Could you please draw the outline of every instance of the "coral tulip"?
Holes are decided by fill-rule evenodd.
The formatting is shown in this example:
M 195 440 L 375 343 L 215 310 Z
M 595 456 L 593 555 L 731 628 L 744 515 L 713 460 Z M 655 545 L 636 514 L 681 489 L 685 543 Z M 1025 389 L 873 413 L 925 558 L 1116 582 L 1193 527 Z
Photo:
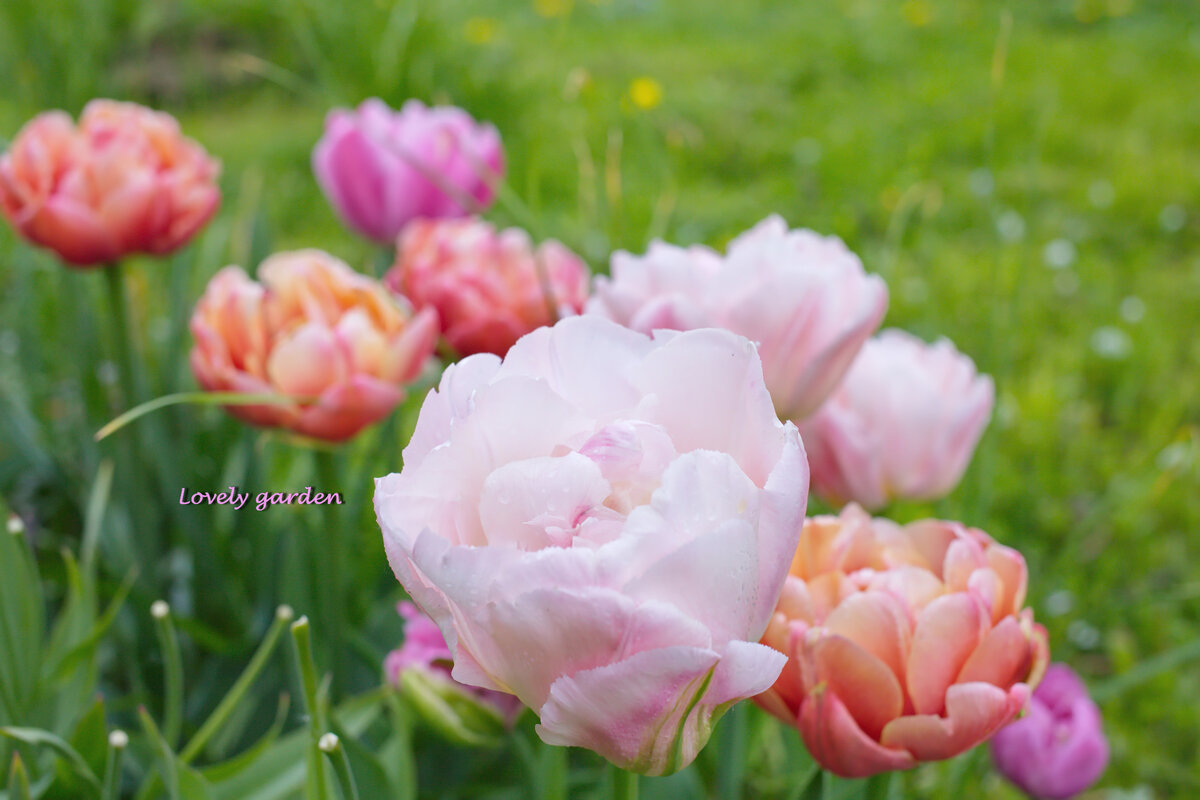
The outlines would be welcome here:
M 213 278 L 194 311 L 190 326 L 197 343 L 191 353 L 191 366 L 200 385 L 209 390 L 275 394 L 297 398 L 290 404 L 228 406 L 229 412 L 257 425 L 286 427 L 298 433 L 332 441 L 344 440 L 387 415 L 404 396 L 403 386 L 417 377 L 436 343 L 437 321 L 432 311 L 413 315 L 380 284 L 322 251 L 308 250 L 276 254 L 259 266 L 260 283 L 251 280 L 240 267 L 226 267 Z
M 865 274 L 861 261 L 836 237 L 824 237 L 807 230 L 790 230 L 781 218 L 774 215 L 730 242 L 724 257 L 702 246 L 683 249 L 656 241 L 642 258 L 620 251 L 612 257 L 612 278 L 597 277 L 588 312 L 600 314 L 640 331 L 723 327 L 757 342 L 767 384 L 780 418 L 798 420 L 810 415 L 835 388 L 864 341 L 877 329 L 887 309 L 887 290 L 881 278 Z
M 978 375 L 972 361 L 944 338 L 931 346 L 900 330 L 887 330 L 864 345 L 839 387 L 815 414 L 799 425 L 809 454 L 814 491 L 837 506 L 852 500 L 869 509 L 879 509 L 894 499 L 936 499 L 948 493 L 959 482 L 991 415 L 995 391 L 990 377 Z
M 1099 710 L 1079 677 L 1066 664 L 1053 664 L 1033 694 L 1028 714 L 999 731 L 991 740 L 991 751 L 997 770 L 1029 795 L 1042 800 L 1065 800 L 1085 790 L 1098 780 L 1107 766 L 1109 751 Z
M 399 239 L 396 263 L 385 278 L 386 285 L 407 297 L 416 308 L 433 307 L 438 313 L 442 332 L 448 343 L 461 355 L 488 352 L 503 355 L 518 338 L 540 326 L 553 324 L 556 317 L 580 313 L 586 298 L 590 274 L 583 260 L 555 240 L 546 241 L 534 251 L 526 232 L 512 228 L 497 232 L 491 224 L 475 218 L 463 220 L 417 220 L 409 225 Z
M 797 726 L 812 756 L 825 768 L 843 777 L 865 777 L 879 772 L 909 768 L 922 761 L 947 759 L 984 741 L 1024 709 L 1032 686 L 1037 684 L 1049 658 L 1046 634 L 1023 605 L 1028 577 L 1022 555 L 996 543 L 983 532 L 957 523 L 927 520 L 903 526 L 870 516 L 853 504 L 838 516 L 807 519 L 777 610 L 762 641 L 789 655 L 789 662 L 771 690 L 755 701 L 786 722 Z
M 494 198 L 495 184 L 504 173 L 504 158 L 499 135 L 493 126 L 477 124 L 464 110 L 454 107 L 427 107 L 418 100 L 408 100 L 397 113 L 377 98 L 364 101 L 356 110 L 336 109 L 327 116 L 324 135 L 315 147 L 312 159 L 314 174 L 331 205 L 349 227 L 374 241 L 390 244 L 409 221 L 419 217 L 454 217 L 485 209 Z
M 38 115 L 21 130 L 7 152 L 0 156 L 0 212 L 27 240 L 55 251 L 64 261 L 77 266 L 93 266 L 111 262 L 133 252 L 165 255 L 184 245 L 215 212 L 221 199 L 216 181 L 220 166 L 197 143 L 183 136 L 173 116 L 130 103 L 95 99 L 84 108 L 77 127 L 64 112 L 52 111 Z
M 807 462 L 795 426 L 777 421 L 753 343 L 728 332 L 711 329 L 647 337 L 601 318 L 570 317 L 519 339 L 502 361 L 490 353 L 471 356 L 446 369 L 438 389 L 427 396 L 399 473 L 376 480 L 375 506 L 390 564 L 416 603 L 438 623 L 454 656 L 453 677 L 460 682 L 514 694 L 540 717 L 539 734 L 546 743 L 590 748 L 623 768 L 649 774 L 667 774 L 691 762 L 728 706 L 769 688 L 787 659 L 757 642 L 773 611 L 799 531 L 807 496 Z

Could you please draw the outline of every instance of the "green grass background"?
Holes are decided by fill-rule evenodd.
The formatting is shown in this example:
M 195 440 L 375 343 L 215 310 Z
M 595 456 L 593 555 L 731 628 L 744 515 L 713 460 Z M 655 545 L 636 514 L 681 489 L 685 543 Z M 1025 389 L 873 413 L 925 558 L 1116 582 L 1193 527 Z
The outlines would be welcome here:
M 979 525 L 1029 558 L 1031 602 L 1050 632 L 1054 657 L 1080 669 L 1100 698 L 1114 758 L 1097 797 L 1189 797 L 1200 791 L 1200 279 L 1200 4 L 1175 0 L 1106 0 L 735 2 L 641 0 L 401 3 L 308 0 L 4 1 L 0 11 L 0 140 L 44 107 L 77 111 L 94 95 L 133 99 L 164 108 L 223 162 L 224 207 L 206 233 L 168 269 L 138 263 L 133 274 L 136 316 L 156 392 L 188 387 L 186 316 L 208 277 L 226 262 L 250 266 L 271 249 L 319 246 L 365 268 L 373 251 L 339 226 L 314 183 L 308 161 L 327 109 L 377 95 L 395 106 L 408 97 L 458 104 L 500 128 L 508 155 L 510 184 L 529 209 L 497 208 L 490 217 L 562 239 L 602 270 L 614 248 L 642 251 L 651 237 L 718 245 L 769 214 L 843 238 L 892 288 L 887 324 L 951 339 L 997 380 L 997 412 L 962 487 L 944 502 L 894 509 L 903 520 L 931 513 Z M 0 229 L 0 376 L 5 420 L 0 425 L 0 489 L 11 505 L 44 525 L 43 548 L 77 542 L 80 509 L 98 463 L 112 453 L 87 438 L 117 408 L 103 380 L 105 308 L 99 275 L 70 273 Z M 215 571 L 232 586 L 219 603 L 176 567 L 188 550 L 177 539 L 145 556 L 133 524 L 116 512 L 105 556 L 113 575 L 147 557 L 144 602 L 160 591 L 199 619 L 194 636 L 228 655 L 228 669 L 196 679 L 219 688 L 280 600 L 301 589 L 255 580 L 250 528 L 272 527 L 276 543 L 299 523 L 292 509 L 279 509 L 242 521 L 215 520 Z M 238 471 L 241 455 L 257 448 L 275 485 L 303 486 L 307 462 L 276 439 L 255 438 L 213 410 L 179 410 L 169 417 L 189 479 L 201 490 Z M 361 572 L 380 588 L 356 612 L 365 636 L 384 648 L 390 580 L 367 512 L 361 515 Z M 914 797 L 944 797 L 954 766 L 920 769 L 907 783 Z M 1015 797 L 976 760 L 965 765 L 967 796 Z M 631 82 L 645 77 L 661 86 L 661 103 L 644 109 L 631 99 Z M 151 675 L 111 681 L 136 696 L 154 696 Z M 398 464 L 394 441 L 361 462 Z M 778 796 L 750 776 L 751 792 Z M 198 686 L 193 713 L 211 701 Z

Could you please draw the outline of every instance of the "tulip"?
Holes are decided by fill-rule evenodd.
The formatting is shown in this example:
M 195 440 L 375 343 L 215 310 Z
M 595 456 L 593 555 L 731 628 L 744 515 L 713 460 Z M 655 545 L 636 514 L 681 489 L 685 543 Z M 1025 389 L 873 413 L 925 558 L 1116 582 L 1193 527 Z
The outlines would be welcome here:
M 63 111 L 42 112 L 21 129 L 9 150 L 0 157 L 0 212 L 26 240 L 55 251 L 68 264 L 84 267 L 109 263 L 135 251 L 162 256 L 181 247 L 213 216 L 221 200 L 216 181 L 220 166 L 197 143 L 183 136 L 173 116 L 130 103 L 94 99 L 84 108 L 77 127 Z
M 308 250 L 275 254 L 259 267 L 260 283 L 251 280 L 239 266 L 226 267 L 215 275 L 193 313 L 191 327 L 196 343 L 189 360 L 198 382 L 206 390 L 278 395 L 294 398 L 295 402 L 276 405 L 241 405 L 228 407 L 229 412 L 256 425 L 287 428 L 301 434 L 331 441 L 342 441 L 389 414 L 404 396 L 403 387 L 419 375 L 436 342 L 437 318 L 431 311 L 412 314 L 379 283 L 360 274 L 325 252 Z
M 590 748 L 624 769 L 662 775 L 687 765 L 709 738 L 712 726 L 733 703 L 769 689 L 787 659 L 757 641 L 772 614 L 797 538 L 807 499 L 807 462 L 795 426 L 776 420 L 753 343 L 726 331 L 712 329 L 646 336 L 597 317 L 570 317 L 524 336 L 501 359 L 489 354 L 471 355 L 446 370 L 437 389 L 426 396 L 401 471 L 376 480 L 375 507 L 391 567 L 414 601 L 437 622 L 454 657 L 453 677 L 460 682 L 515 695 L 541 718 L 537 730 L 545 743 Z
M 901 330 L 887 330 L 865 344 L 838 388 L 817 412 L 799 425 L 808 450 L 814 491 L 835 506 L 852 500 L 869 509 L 878 509 L 895 499 L 929 500 L 945 496 L 959 483 L 992 412 L 994 389 L 991 378 L 977 374 L 974 363 L 944 338 L 931 346 Z
M 416 100 L 408 100 L 398 113 L 376 98 L 363 102 L 356 110 L 336 109 L 327 116 L 324 135 L 314 149 L 312 163 L 317 181 L 336 212 L 351 229 L 380 243 L 391 243 L 409 220 L 421 217 L 455 217 L 484 210 L 494 200 L 495 184 L 504 173 L 504 159 L 499 135 L 493 126 L 477 124 L 464 110 L 454 107 L 428 107 Z
M 401 602 L 397 610 L 405 621 L 403 645 L 389 654 L 385 662 L 385 672 L 390 682 L 403 689 L 424 720 L 454 743 L 470 745 L 494 744 L 519 715 L 524 706 L 512 695 L 460 684 L 451 677 L 452 655 L 437 625 L 410 602 Z
M 1017 551 L 997 544 L 983 532 L 957 523 L 927 520 L 901 526 L 884 519 L 873 519 L 853 503 L 838 516 L 807 519 L 780 600 L 763 641 L 789 656 L 788 664 L 770 691 L 755 699 L 762 707 L 798 729 L 815 761 L 840 776 L 855 778 L 912 767 L 919 762 L 951 758 L 987 739 L 1024 709 L 1032 687 L 1037 684 L 1049 658 L 1046 632 L 1023 606 L 1027 577 L 1024 560 Z
M 1026 793 L 1042 800 L 1063 800 L 1082 792 L 1098 780 L 1107 766 L 1109 751 L 1099 710 L 1079 678 L 1066 664 L 1052 664 L 1032 696 L 1028 715 L 998 731 L 991 741 L 991 753 L 998 771 Z
M 416 308 L 436 309 L 444 338 L 461 356 L 486 352 L 504 355 L 517 339 L 536 328 L 553 323 L 557 317 L 580 313 L 587 296 L 589 272 L 585 262 L 557 241 L 549 240 L 533 250 L 528 234 L 514 227 L 498 232 L 488 222 L 475 218 L 460 220 L 418 220 L 409 224 L 399 238 L 396 262 L 385 278 L 385 285 L 408 298 Z
M 612 278 L 598 277 L 586 311 L 605 316 L 643 333 L 662 328 L 685 330 L 703 327 L 723 327 L 757 342 L 767 385 L 781 419 L 801 420 L 811 414 L 835 388 L 861 346 L 882 321 L 887 307 L 887 290 L 881 278 L 865 274 L 861 261 L 836 237 L 824 237 L 807 230 L 789 230 L 783 219 L 774 215 L 732 241 L 724 257 L 706 247 L 681 248 L 655 241 L 642 258 L 618 251 L 611 261 Z

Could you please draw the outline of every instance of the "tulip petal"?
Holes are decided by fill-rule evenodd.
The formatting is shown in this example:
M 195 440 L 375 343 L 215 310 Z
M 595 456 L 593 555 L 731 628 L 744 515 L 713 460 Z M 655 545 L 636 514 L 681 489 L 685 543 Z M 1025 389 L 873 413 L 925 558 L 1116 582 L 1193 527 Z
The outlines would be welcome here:
M 956 679 L 955 683 L 986 682 L 1003 689 L 1023 680 L 1028 674 L 1032 659 L 1032 648 L 1016 617 L 1010 616 L 1000 621 L 985 637 L 963 666 Z
M 901 686 L 894 672 L 882 661 L 856 642 L 839 635 L 823 635 L 808 644 L 815 667 L 817 685 L 824 684 L 829 692 L 837 696 L 863 733 L 874 739 L 878 738 L 885 725 L 903 713 L 904 701 Z
M 863 733 L 837 694 L 818 686 L 802 702 L 798 718 L 798 725 L 805 744 L 813 758 L 824 768 L 842 777 L 853 778 L 867 777 L 885 771 L 909 769 L 917 762 L 907 750 L 886 747 Z
M 908 692 L 917 714 L 940 714 L 945 707 L 948 689 L 973 651 L 977 648 L 986 631 L 987 619 L 978 601 L 969 594 L 957 593 L 939 597 L 926 606 L 917 617 L 906 674 Z
M 1007 691 L 986 683 L 953 684 L 946 692 L 946 715 L 922 714 L 897 718 L 884 728 L 881 738 L 883 746 L 891 748 L 903 748 L 919 761 L 947 759 L 954 756 L 984 741 L 1014 718 L 1026 704 L 1030 690 L 1023 684 L 1017 684 Z

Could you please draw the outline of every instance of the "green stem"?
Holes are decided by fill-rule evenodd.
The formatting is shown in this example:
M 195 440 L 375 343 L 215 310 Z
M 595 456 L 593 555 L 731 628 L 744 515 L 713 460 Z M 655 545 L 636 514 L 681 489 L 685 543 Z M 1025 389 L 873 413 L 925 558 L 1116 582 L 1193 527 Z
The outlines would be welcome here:
M 307 749 L 308 777 L 306 784 L 306 800 L 328 800 L 327 776 L 324 759 L 321 755 L 319 743 L 327 724 L 318 696 L 318 679 L 312 651 L 311 628 L 307 617 L 302 617 L 291 625 L 295 657 L 302 684 L 310 735 L 310 741 Z
M 121 475 L 127 489 L 127 504 L 138 542 L 148 543 L 154 548 L 149 559 L 152 563 L 157 562 L 162 552 L 162 545 L 153 510 L 158 504 L 151 502 L 154 475 L 144 467 L 145 460 L 141 458 L 136 441 L 125 441 L 120 445 Z M 121 399 L 126 406 L 133 406 L 143 398 L 138 385 L 140 379 L 135 360 L 122 269 L 120 263 L 114 263 L 103 269 L 110 308 L 110 322 L 113 333 L 113 348 L 120 376 Z
M 171 617 L 171 609 L 166 602 L 159 600 L 150 607 L 164 663 L 165 691 L 163 733 L 165 739 L 172 748 L 177 747 L 182 726 L 183 698 L 183 673 L 181 652 L 177 633 Z
M 634 773 L 623 770 L 617 770 L 614 777 L 613 792 L 613 800 L 637 800 L 639 787 L 639 775 Z
M 276 613 L 275 620 L 248 665 L 218 706 L 189 742 L 180 755 L 180 759 L 184 764 L 189 763 L 200 754 L 211 738 L 218 732 L 240 704 L 272 654 L 281 635 L 293 618 L 293 610 L 287 606 L 280 606 Z
M 108 752 L 103 787 L 102 800 L 120 800 L 120 781 L 123 756 L 129 742 L 127 734 L 121 730 L 114 730 L 108 736 Z
M 867 779 L 864 794 L 864 800 L 887 800 L 889 794 L 894 773 L 890 771 L 875 775 Z
M 111 265 L 104 269 L 109 300 L 112 308 L 112 322 L 116 333 L 115 340 L 118 362 L 123 382 L 122 388 L 126 405 L 131 407 L 142 401 L 146 395 L 143 376 L 134 357 L 134 350 L 131 334 L 130 317 L 123 277 L 123 267 L 119 262 Z
M 747 729 L 746 704 L 738 704 L 728 713 L 726 722 L 722 729 L 718 746 L 719 758 L 717 766 L 717 778 L 718 796 L 724 800 L 741 800 L 747 747 Z
M 342 745 L 338 736 L 332 733 L 327 733 L 320 739 L 319 744 L 320 749 L 329 760 L 333 768 L 343 800 L 360 800 L 356 784 L 346 751 Z
M 541 778 L 542 800 L 567 800 L 568 794 L 568 751 L 566 747 L 542 745 Z
M 333 698 L 339 697 L 345 681 L 346 666 L 343 651 L 345 617 L 345 576 L 346 542 L 343 534 L 344 522 L 339 504 L 323 503 L 324 518 L 323 523 L 324 530 L 319 533 L 320 544 L 311 550 L 314 558 L 312 574 L 316 577 L 319 618 L 321 624 L 322 652 L 328 654 L 328 667 L 333 678 Z M 314 450 L 314 456 L 318 486 L 313 489 L 328 493 L 335 492 L 341 483 L 336 452 Z

